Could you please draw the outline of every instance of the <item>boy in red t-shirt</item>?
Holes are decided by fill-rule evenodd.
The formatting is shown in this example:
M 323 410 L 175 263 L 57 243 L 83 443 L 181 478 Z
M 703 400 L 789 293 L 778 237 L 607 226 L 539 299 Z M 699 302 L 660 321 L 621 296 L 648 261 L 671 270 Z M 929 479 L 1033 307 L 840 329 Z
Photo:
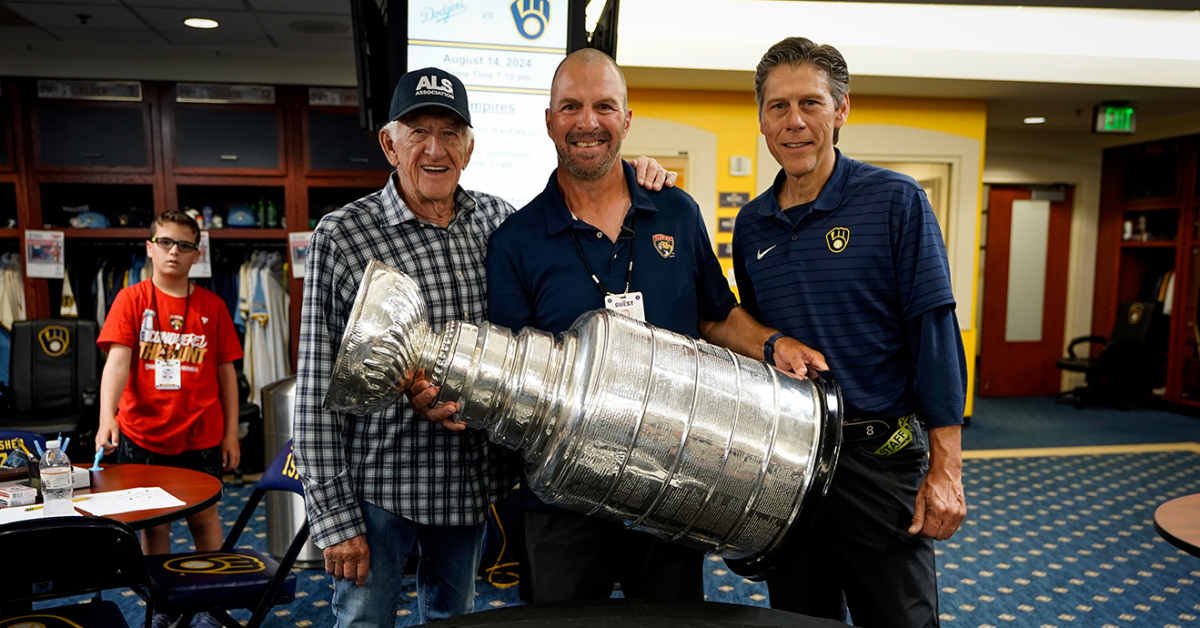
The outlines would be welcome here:
M 194 220 L 179 210 L 169 210 L 154 218 L 145 251 L 153 266 L 152 279 L 127 287 L 117 294 L 96 344 L 108 353 L 101 378 L 99 427 L 94 445 L 108 453 L 117 448 L 120 463 L 158 464 L 196 469 L 220 477 L 222 469 L 235 468 L 239 462 L 237 378 L 233 362 L 243 356 L 226 304 L 214 293 L 189 283 L 188 272 L 199 256 L 199 230 Z M 222 530 L 216 505 L 187 517 L 188 524 L 198 551 L 216 551 L 222 543 Z M 170 552 L 168 523 L 145 530 L 142 547 L 147 555 Z

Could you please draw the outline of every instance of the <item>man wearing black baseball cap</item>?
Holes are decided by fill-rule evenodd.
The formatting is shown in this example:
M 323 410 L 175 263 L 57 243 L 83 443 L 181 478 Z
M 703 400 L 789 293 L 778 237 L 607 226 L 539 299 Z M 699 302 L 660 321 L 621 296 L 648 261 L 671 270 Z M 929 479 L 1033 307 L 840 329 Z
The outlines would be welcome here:
M 515 209 L 497 196 L 462 189 L 458 183 L 475 147 L 468 96 L 463 84 L 455 75 L 433 67 L 408 72 L 396 83 L 387 124 L 378 132 L 381 147 L 395 171 L 384 188 L 323 217 L 313 232 L 306 262 L 299 348 L 298 387 L 294 418 L 296 463 L 305 487 L 305 501 L 314 541 L 323 549 L 326 570 L 336 578 L 333 606 L 338 625 L 393 625 L 397 603 L 404 599 L 400 575 L 411 550 L 419 551 L 417 608 L 422 622 L 472 611 L 486 510 L 514 485 L 518 469 L 479 432 L 453 420 L 454 403 L 430 408 L 438 388 L 418 378 L 408 399 L 387 410 L 363 416 L 346 416 L 324 410 L 322 405 L 336 353 L 365 265 L 373 258 L 406 272 L 421 285 L 433 327 L 440 328 L 449 321 L 486 322 L 485 255 L 489 236 Z M 655 161 L 640 157 L 637 164 L 649 187 L 661 188 L 667 174 Z

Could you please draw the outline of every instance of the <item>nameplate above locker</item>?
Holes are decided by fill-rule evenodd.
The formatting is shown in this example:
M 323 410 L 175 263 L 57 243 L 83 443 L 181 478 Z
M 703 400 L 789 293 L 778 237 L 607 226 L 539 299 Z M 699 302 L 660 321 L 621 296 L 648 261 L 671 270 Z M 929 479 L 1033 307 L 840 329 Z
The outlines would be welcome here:
M 273 86 L 211 83 L 177 83 L 176 88 L 176 102 L 185 103 L 228 104 L 257 104 L 268 105 L 275 104 L 276 100 L 275 88 Z
M 137 102 L 142 102 L 142 87 L 139 81 L 60 80 L 59 80 L 37 80 L 37 94 L 39 98 Z

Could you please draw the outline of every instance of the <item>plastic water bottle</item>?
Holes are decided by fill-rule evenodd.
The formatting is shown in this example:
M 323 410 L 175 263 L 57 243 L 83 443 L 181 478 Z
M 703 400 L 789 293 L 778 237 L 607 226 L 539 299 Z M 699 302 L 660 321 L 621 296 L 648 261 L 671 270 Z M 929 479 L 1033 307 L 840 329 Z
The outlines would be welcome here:
M 46 442 L 46 451 L 39 464 L 39 473 L 43 498 L 44 516 L 55 516 L 70 515 L 74 513 L 72 498 L 73 494 L 72 481 L 72 469 L 70 461 L 66 453 L 61 450 L 59 440 L 51 440 Z

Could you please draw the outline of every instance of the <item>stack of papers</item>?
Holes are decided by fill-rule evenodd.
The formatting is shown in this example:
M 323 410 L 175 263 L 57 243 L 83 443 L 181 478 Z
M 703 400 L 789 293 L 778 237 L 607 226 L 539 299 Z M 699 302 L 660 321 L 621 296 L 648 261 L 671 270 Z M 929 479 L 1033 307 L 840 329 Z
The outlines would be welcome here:
M 76 498 L 76 506 L 87 513 L 98 516 L 102 516 L 142 510 L 183 506 L 186 504 L 160 487 L 139 487 L 123 490 L 93 493 Z
M 160 487 L 140 487 L 121 490 L 86 494 L 73 498 L 74 505 L 80 510 L 95 516 L 104 516 L 135 511 L 183 506 L 186 504 Z M 29 506 L 18 506 L 0 509 L 0 525 L 42 517 L 44 510 L 41 504 Z

